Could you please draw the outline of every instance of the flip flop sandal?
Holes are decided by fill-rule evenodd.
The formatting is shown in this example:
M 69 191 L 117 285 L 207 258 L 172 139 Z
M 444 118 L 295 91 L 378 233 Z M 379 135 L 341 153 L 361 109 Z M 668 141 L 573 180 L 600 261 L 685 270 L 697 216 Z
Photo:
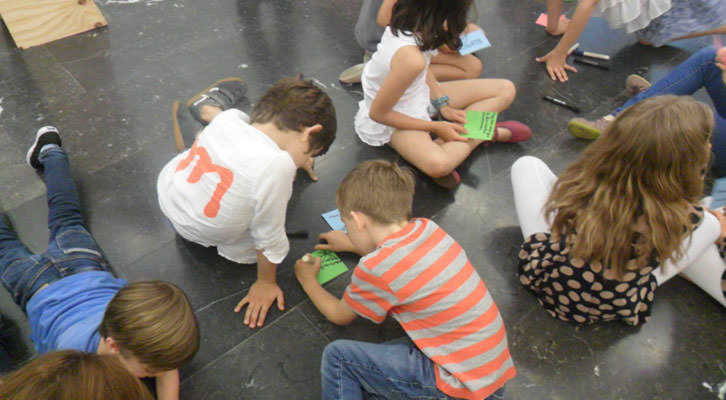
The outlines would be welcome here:
M 203 125 L 194 118 L 187 107 L 184 106 L 180 101 L 176 100 L 172 106 L 172 121 L 175 145 L 178 151 L 181 152 L 191 147 L 198 133 L 203 129 Z
M 232 77 L 219 80 L 201 92 L 192 97 L 184 103 L 196 120 L 205 125 L 209 123 L 201 118 L 201 109 L 203 105 L 208 105 L 220 108 L 223 111 L 233 107 L 247 92 L 247 84 L 240 78 Z

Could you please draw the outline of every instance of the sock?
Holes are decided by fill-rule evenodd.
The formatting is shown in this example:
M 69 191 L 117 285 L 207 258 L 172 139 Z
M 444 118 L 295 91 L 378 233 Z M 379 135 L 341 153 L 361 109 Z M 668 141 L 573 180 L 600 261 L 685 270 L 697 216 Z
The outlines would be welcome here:
M 56 144 L 54 143 L 50 143 L 42 146 L 38 154 L 40 155 L 41 154 L 47 150 L 51 148 L 56 148 L 60 147 Z

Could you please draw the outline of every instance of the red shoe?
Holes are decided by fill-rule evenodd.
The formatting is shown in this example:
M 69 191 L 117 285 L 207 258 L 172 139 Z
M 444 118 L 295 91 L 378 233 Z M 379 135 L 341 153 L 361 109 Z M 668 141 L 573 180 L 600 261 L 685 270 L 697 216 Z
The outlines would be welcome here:
M 431 178 L 433 182 L 442 187 L 446 189 L 453 189 L 459 186 L 461 182 L 460 176 L 456 170 L 452 170 L 452 172 L 444 176 L 436 178 Z
M 501 142 L 498 138 L 498 132 L 496 129 L 493 137 L 493 141 L 497 142 L 516 143 L 526 141 L 530 139 L 532 134 L 530 128 L 526 125 L 520 122 L 511 120 L 513 121 L 505 121 L 496 123 L 495 128 L 505 128 L 511 131 L 511 137 L 507 140 Z

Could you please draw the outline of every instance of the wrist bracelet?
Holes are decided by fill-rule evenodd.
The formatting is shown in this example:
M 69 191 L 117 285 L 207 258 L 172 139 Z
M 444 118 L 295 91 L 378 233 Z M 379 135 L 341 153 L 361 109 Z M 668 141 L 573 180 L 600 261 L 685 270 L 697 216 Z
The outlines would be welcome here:
M 431 101 L 431 104 L 438 110 L 439 110 L 443 107 L 449 105 L 449 96 L 445 95 L 443 96 L 438 98 Z

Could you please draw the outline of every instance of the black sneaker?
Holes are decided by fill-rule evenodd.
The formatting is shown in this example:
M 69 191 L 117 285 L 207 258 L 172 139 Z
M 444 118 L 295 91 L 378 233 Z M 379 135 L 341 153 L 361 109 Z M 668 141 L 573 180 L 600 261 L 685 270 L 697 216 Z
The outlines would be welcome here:
M 38 170 L 43 169 L 43 165 L 40 163 L 39 158 L 40 152 L 44 145 L 51 144 L 62 145 L 61 138 L 56 127 L 52 126 L 46 126 L 41 128 L 37 131 L 35 140 L 27 152 L 26 159 L 27 163 L 32 167 Z
M 206 126 L 208 122 L 201 119 L 201 108 L 204 104 L 219 108 L 223 111 L 233 107 L 236 103 L 246 95 L 247 89 L 247 84 L 240 78 L 233 77 L 219 80 L 203 91 L 194 96 L 185 102 L 185 106 L 188 108 L 193 117 Z

